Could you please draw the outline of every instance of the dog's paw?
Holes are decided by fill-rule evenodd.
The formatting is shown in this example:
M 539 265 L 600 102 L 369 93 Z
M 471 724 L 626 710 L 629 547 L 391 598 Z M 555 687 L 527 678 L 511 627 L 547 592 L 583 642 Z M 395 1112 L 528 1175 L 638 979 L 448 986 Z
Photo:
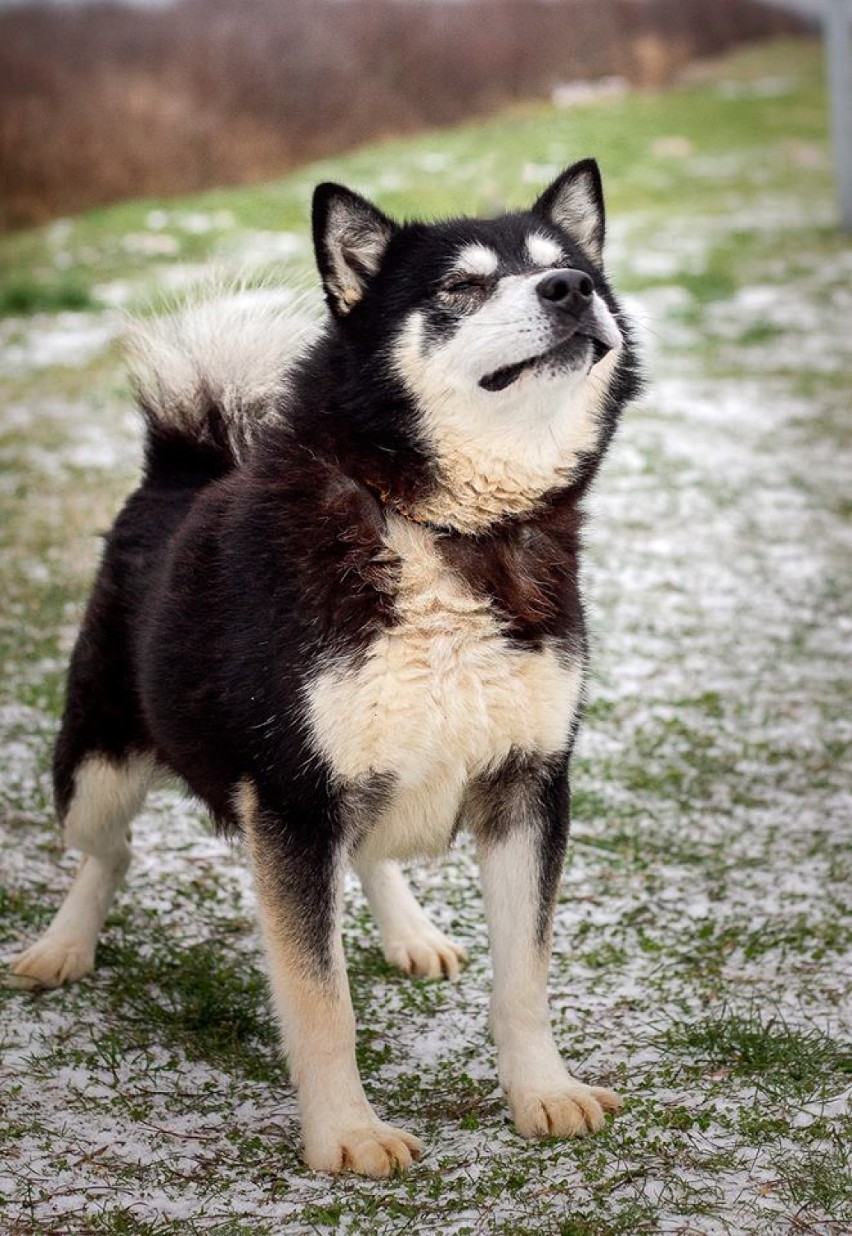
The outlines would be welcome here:
M 403 932 L 398 932 L 383 942 L 384 957 L 388 964 L 400 969 L 408 975 L 430 978 L 446 977 L 456 979 L 467 960 L 467 952 L 450 940 L 431 924 L 418 924 Z
M 76 980 L 91 972 L 94 967 L 94 950 L 82 941 L 47 933 L 21 954 L 12 960 L 10 968 L 11 985 L 28 988 L 45 987 L 56 987 Z
M 515 1090 L 509 1092 L 508 1100 L 517 1130 L 523 1137 L 582 1137 L 602 1129 L 605 1123 L 605 1113 L 614 1113 L 622 1106 L 619 1096 L 605 1088 L 588 1086 L 572 1080 L 567 1084 L 545 1090 Z
M 314 1170 L 335 1174 L 343 1172 L 350 1172 L 378 1179 L 406 1171 L 422 1153 L 423 1145 L 417 1138 L 403 1131 L 377 1121 L 373 1123 L 327 1134 L 305 1147 L 305 1162 Z

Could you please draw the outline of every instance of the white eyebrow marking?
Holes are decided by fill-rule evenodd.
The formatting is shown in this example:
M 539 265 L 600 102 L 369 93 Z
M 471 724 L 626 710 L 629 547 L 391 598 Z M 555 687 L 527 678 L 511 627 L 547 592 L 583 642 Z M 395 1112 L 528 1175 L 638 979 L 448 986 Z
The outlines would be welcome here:
M 499 259 L 496 252 L 483 244 L 473 243 L 464 247 L 457 256 L 456 263 L 457 267 L 465 273 L 476 275 L 489 276 L 495 273 L 499 264 Z
M 531 261 L 537 265 L 546 267 L 555 266 L 564 260 L 561 246 L 555 241 L 539 233 L 531 233 L 526 240 L 526 247 Z

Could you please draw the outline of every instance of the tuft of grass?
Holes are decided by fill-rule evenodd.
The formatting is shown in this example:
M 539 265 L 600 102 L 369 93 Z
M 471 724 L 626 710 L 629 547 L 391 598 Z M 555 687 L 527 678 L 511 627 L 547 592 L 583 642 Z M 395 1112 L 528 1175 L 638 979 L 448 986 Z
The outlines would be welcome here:
M 824 1141 L 800 1151 L 795 1155 L 789 1153 L 782 1156 L 777 1163 L 779 1192 L 788 1196 L 796 1208 L 816 1208 L 831 1215 L 836 1232 L 852 1230 L 852 1176 L 849 1170 L 850 1145 L 852 1141 L 852 1121 L 847 1120 L 847 1127 L 840 1136 L 834 1135 L 828 1143 Z
M 831 1037 L 816 1027 L 801 1029 L 790 1026 L 781 1016 L 766 1017 L 756 1012 L 750 1016 L 728 1011 L 699 1021 L 679 1023 L 666 1030 L 661 1041 L 664 1048 L 682 1058 L 690 1058 L 689 1070 L 723 1070 L 726 1075 L 747 1079 L 768 1096 L 806 1102 L 828 1098 L 842 1091 L 852 1077 L 852 1045 Z
M 219 942 L 212 939 L 183 948 L 167 932 L 155 927 L 144 954 L 130 938 L 104 940 L 99 951 L 99 965 L 107 974 L 108 990 L 116 1025 L 136 1024 L 168 1046 L 181 1048 L 189 1058 L 216 1064 L 255 1080 L 281 1081 L 287 1072 L 279 1054 L 277 1028 L 268 1007 L 268 986 L 265 977 L 249 959 L 236 960 L 224 953 Z

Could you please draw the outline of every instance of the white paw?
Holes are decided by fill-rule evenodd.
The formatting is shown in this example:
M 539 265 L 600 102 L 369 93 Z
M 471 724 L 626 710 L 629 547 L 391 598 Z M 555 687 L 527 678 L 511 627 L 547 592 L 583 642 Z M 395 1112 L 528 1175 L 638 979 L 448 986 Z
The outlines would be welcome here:
M 76 980 L 91 972 L 94 967 L 94 949 L 84 941 L 52 935 L 48 932 L 11 962 L 12 985 L 29 988 L 42 987 L 56 987 Z
M 343 1130 L 329 1131 L 305 1144 L 305 1162 L 314 1170 L 335 1174 L 347 1171 L 378 1179 L 406 1171 L 421 1154 L 423 1147 L 420 1140 L 406 1132 L 377 1121 Z
M 455 944 L 429 922 L 397 933 L 383 941 L 384 957 L 388 964 L 398 968 L 407 974 L 420 977 L 435 978 L 446 977 L 456 979 L 467 960 L 467 952 L 460 946 Z
M 508 1100 L 517 1130 L 524 1137 L 582 1137 L 604 1128 L 606 1112 L 615 1112 L 622 1106 L 619 1096 L 605 1088 L 588 1086 L 572 1080 L 566 1084 L 549 1088 L 527 1090 L 516 1088 L 508 1092 Z

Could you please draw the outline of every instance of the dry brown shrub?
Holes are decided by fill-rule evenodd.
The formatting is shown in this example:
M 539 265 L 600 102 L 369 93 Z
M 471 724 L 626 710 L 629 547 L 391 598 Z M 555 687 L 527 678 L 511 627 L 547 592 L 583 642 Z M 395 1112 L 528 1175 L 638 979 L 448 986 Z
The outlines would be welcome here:
M 142 10 L 104 3 L 75 8 L 29 7 L 0 14 L 0 227 L 23 225 L 120 198 L 194 191 L 215 184 L 242 183 L 275 175 L 300 162 L 329 155 L 371 139 L 447 124 L 469 116 L 488 113 L 508 101 L 547 94 L 559 82 L 619 73 L 643 85 L 663 85 L 689 57 L 718 52 L 734 42 L 798 28 L 793 19 L 750 0 L 476 0 L 453 4 L 422 0 L 183 0 L 170 8 Z

